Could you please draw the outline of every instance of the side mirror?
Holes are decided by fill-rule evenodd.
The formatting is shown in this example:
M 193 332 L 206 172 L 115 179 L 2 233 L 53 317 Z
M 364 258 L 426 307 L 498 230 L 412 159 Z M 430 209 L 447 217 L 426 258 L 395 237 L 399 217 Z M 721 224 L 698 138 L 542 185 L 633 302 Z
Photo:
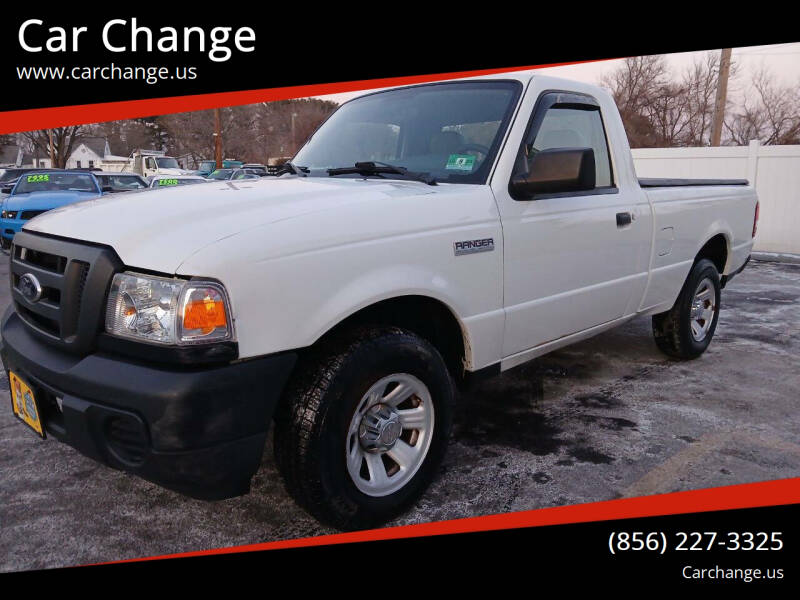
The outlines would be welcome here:
M 537 152 L 531 161 L 528 173 L 514 176 L 509 186 L 512 197 L 516 199 L 529 199 L 538 194 L 550 194 L 554 193 L 588 191 L 596 188 L 595 162 L 593 148 L 553 148 Z

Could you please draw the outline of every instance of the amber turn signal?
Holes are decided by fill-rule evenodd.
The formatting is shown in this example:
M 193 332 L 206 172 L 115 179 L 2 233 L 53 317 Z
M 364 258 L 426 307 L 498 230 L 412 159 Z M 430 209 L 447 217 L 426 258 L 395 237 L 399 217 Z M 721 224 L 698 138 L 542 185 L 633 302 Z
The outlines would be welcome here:
M 218 327 L 227 327 L 226 311 L 223 301 L 215 301 L 208 296 L 202 300 L 197 300 L 187 303 L 184 309 L 183 326 L 185 330 L 201 330 L 205 334 L 209 333 Z

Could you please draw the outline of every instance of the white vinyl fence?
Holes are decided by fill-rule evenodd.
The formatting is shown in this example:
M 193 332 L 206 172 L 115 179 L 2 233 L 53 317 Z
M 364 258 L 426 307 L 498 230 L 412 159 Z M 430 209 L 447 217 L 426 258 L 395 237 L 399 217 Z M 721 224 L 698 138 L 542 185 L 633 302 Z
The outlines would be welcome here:
M 782 146 L 763 146 L 753 140 L 749 146 L 729 147 L 706 147 L 634 149 L 633 155 L 638 177 L 706 178 L 736 178 L 747 179 L 755 186 L 760 202 L 760 218 L 755 251 L 800 254 L 800 145 Z

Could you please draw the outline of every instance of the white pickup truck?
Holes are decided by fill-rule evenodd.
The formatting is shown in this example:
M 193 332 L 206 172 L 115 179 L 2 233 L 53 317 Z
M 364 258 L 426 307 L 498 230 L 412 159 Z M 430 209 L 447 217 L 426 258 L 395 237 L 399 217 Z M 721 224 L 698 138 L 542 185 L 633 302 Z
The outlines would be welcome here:
M 540 76 L 535 71 L 399 88 L 358 97 L 335 111 L 276 178 L 171 188 L 133 197 L 121 193 L 54 210 L 27 223 L 14 239 L 10 266 L 13 303 L 2 322 L 2 359 L 9 374 L 15 413 L 43 437 L 50 434 L 98 460 L 198 498 L 218 499 L 248 492 L 273 421 L 275 460 L 293 497 L 319 519 L 344 529 L 378 525 L 417 499 L 436 474 L 449 437 L 457 388 L 476 374 L 494 374 L 642 315 L 651 315 L 656 344 L 671 357 L 690 360 L 702 354 L 715 334 L 722 288 L 749 260 L 758 214 L 757 196 L 745 181 L 637 180 L 622 122 L 610 94 L 594 86 Z
M 138 174 L 144 177 L 153 177 L 161 175 L 184 175 L 191 174 L 191 171 L 182 169 L 175 158 L 168 156 L 162 151 L 140 150 L 135 150 L 132 154 L 128 164 L 123 167 L 122 171 L 130 171 Z

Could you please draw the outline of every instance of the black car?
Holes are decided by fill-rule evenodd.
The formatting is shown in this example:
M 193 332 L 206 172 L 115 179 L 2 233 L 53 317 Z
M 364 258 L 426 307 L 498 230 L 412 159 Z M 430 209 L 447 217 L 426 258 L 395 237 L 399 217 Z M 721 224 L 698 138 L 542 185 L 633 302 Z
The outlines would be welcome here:
M 114 193 L 119 192 L 141 190 L 149 188 L 148 182 L 142 177 L 135 173 L 111 172 L 99 172 L 95 174 L 104 192 L 110 192 Z
M 252 163 L 242 165 L 242 169 L 250 173 L 256 174 L 262 177 L 268 175 L 268 171 L 266 166 L 262 164 Z

